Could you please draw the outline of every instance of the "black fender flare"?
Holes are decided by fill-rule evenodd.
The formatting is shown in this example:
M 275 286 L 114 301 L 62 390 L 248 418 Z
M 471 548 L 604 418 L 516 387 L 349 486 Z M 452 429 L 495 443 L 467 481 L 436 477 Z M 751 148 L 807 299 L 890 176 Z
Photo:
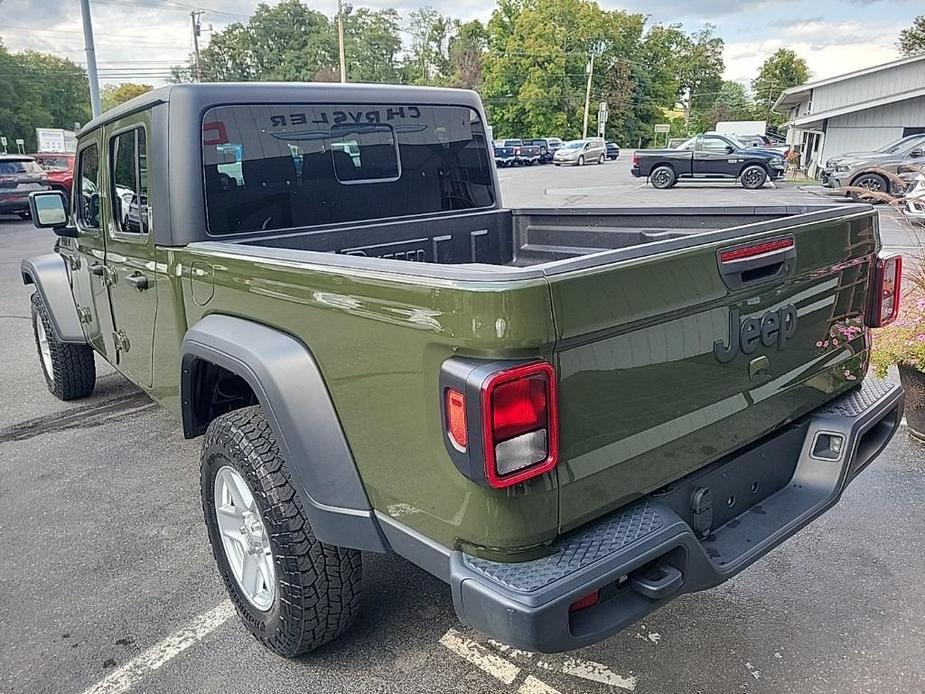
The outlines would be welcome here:
M 79 318 L 70 283 L 64 257 L 56 253 L 51 253 L 21 260 L 21 275 L 24 286 L 34 285 L 39 293 L 48 312 L 55 336 L 61 343 L 80 344 L 87 344 L 87 340 Z
M 246 381 L 255 394 L 277 439 L 315 535 L 321 541 L 341 547 L 380 552 L 388 552 L 388 546 L 379 528 L 325 382 L 316 361 L 307 346 L 291 335 L 255 322 L 227 315 L 210 314 L 190 327 L 184 337 L 181 350 L 181 403 L 184 432 L 189 439 L 197 434 L 191 400 L 193 368 L 196 360 L 204 360 L 226 369 Z

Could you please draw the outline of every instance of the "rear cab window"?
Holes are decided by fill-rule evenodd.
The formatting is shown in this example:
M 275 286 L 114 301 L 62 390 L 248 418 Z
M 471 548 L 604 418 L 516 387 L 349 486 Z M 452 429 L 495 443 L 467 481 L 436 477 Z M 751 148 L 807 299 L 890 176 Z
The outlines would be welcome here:
M 39 174 L 43 173 L 43 169 L 32 159 L 8 159 L 4 160 L 0 160 L 0 175 L 31 174 Z
M 495 206 L 492 154 L 479 113 L 465 106 L 315 104 L 271 105 L 224 105 L 208 110 L 203 119 L 202 160 L 209 234 L 216 235 L 277 230 L 487 208 Z

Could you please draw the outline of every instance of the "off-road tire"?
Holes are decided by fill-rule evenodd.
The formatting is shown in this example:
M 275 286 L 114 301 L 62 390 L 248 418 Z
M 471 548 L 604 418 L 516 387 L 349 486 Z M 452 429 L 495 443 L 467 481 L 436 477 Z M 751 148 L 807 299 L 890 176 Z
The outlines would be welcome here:
M 314 535 L 307 519 L 302 499 L 294 486 L 286 463 L 260 406 L 252 406 L 227 413 L 212 421 L 205 434 L 201 456 L 201 497 L 206 524 L 213 554 L 232 602 L 249 631 L 267 648 L 283 657 L 295 657 L 309 652 L 338 637 L 352 625 L 360 609 L 361 554 L 358 550 L 341 548 L 320 542 Z M 227 559 L 217 524 L 214 499 L 215 475 L 222 466 L 232 466 L 244 478 L 256 502 L 272 549 L 276 586 L 275 599 L 267 611 L 257 610 L 241 592 Z
M 650 172 L 649 179 L 653 187 L 657 189 L 668 189 L 675 185 L 677 181 L 677 177 L 676 173 L 672 167 L 667 165 L 659 165 Z
M 33 292 L 31 299 L 33 332 L 40 364 L 49 391 L 60 400 L 67 401 L 88 396 L 93 392 L 96 381 L 95 363 L 93 350 L 89 345 L 64 343 L 60 342 L 55 335 L 47 309 L 39 292 Z M 51 373 L 47 370 L 40 343 L 36 321 L 41 321 L 48 344 L 51 364 Z
M 764 186 L 768 179 L 768 171 L 761 165 L 754 164 L 745 167 L 741 172 L 739 176 L 740 183 L 742 187 L 748 190 L 757 190 Z

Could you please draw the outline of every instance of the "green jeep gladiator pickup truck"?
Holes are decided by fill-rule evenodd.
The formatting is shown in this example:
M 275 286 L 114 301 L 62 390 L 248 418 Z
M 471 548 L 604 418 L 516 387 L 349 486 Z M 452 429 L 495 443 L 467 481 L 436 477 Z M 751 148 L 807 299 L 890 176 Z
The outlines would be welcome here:
M 162 87 L 102 115 L 80 131 L 71 208 L 55 191 L 32 195 L 33 220 L 57 234 L 56 252 L 22 261 L 22 280 L 33 287 L 33 324 L 42 368 L 51 393 L 66 400 L 93 392 L 97 354 L 179 417 L 186 437 L 202 437 L 200 498 L 220 574 L 245 625 L 269 648 L 288 657 L 307 652 L 347 630 L 360 605 L 361 552 L 396 552 L 449 584 L 459 620 L 510 645 L 529 650 L 560 651 L 598 642 L 681 594 L 713 587 L 746 567 L 836 503 L 845 488 L 881 451 L 900 425 L 904 395 L 897 385 L 867 378 L 870 330 L 895 318 L 901 268 L 897 258 L 881 256 L 877 214 L 869 207 L 761 207 L 678 209 L 507 209 L 502 206 L 481 104 L 471 91 L 323 84 L 211 84 Z

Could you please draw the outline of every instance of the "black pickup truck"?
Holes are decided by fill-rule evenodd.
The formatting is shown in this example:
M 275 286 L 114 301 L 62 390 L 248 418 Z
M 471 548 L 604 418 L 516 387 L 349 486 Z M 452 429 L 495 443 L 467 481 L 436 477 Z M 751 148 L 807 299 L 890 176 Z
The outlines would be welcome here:
M 745 189 L 760 189 L 767 181 L 783 177 L 787 165 L 779 151 L 747 147 L 733 138 L 714 133 L 706 133 L 692 137 L 675 149 L 653 149 L 637 150 L 633 156 L 631 173 L 637 177 L 646 177 L 655 188 L 664 189 L 671 188 L 681 179 L 737 179 Z

